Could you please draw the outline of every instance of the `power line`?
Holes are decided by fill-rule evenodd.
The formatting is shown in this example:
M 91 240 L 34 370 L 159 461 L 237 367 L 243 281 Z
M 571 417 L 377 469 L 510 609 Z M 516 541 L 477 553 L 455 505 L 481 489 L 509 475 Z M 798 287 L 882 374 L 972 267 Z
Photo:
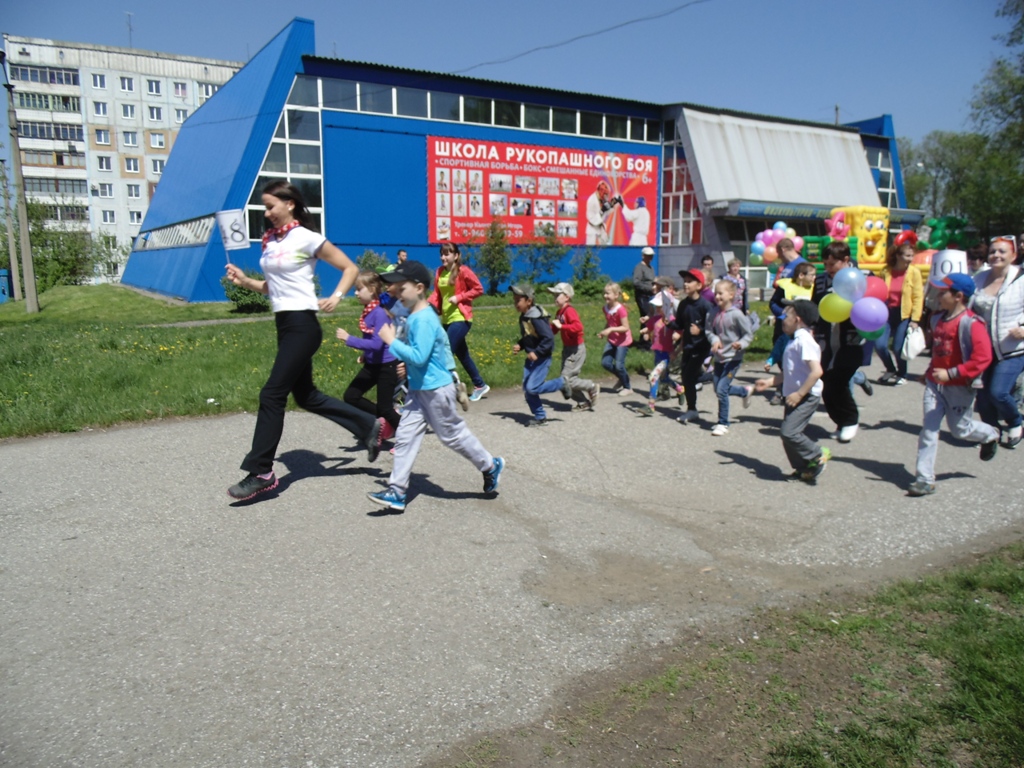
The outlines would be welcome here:
M 594 37 L 632 25 L 663 18 L 698 4 L 709 2 L 712 0 L 690 0 L 690 1 L 662 12 L 622 22 L 607 28 L 579 35 L 559 42 L 539 46 L 506 58 L 483 62 L 453 72 L 450 74 L 462 74 L 484 66 L 508 63 L 536 52 L 558 48 L 581 40 Z

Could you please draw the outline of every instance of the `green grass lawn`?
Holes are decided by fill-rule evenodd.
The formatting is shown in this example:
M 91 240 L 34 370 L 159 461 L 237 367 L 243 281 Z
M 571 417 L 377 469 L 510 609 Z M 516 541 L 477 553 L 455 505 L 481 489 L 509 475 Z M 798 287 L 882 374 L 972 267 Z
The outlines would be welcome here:
M 258 396 L 276 352 L 272 321 L 209 324 L 184 327 L 167 324 L 253 317 L 233 313 L 229 303 L 182 305 L 144 296 L 120 286 L 54 287 L 40 296 L 41 312 L 30 316 L 22 303 L 0 305 L 0 438 L 58 432 L 171 416 L 193 416 L 257 409 Z M 510 350 L 518 335 L 517 316 L 510 302 L 489 299 L 476 311 L 469 346 L 485 380 L 495 389 L 520 385 L 522 358 Z M 313 363 L 318 387 L 339 397 L 357 371 L 356 353 L 335 340 L 334 331 L 339 325 L 358 333 L 356 322 L 361 307 L 350 298 L 333 315 L 320 315 L 325 340 Z M 594 336 L 604 324 L 600 301 L 577 305 L 587 331 L 588 360 L 583 376 L 608 379 L 599 362 L 603 343 Z M 770 349 L 770 328 L 760 329 L 748 356 L 764 357 Z M 630 350 L 626 363 L 632 372 L 651 366 L 652 354 Z

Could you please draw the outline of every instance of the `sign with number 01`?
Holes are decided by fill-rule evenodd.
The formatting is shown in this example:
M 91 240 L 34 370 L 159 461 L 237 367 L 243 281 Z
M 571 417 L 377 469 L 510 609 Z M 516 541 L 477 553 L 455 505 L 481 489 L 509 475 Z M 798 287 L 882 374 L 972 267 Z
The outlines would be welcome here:
M 221 235 L 224 247 L 227 251 L 243 249 L 248 249 L 250 245 L 246 227 L 245 212 L 240 209 L 216 212 L 216 219 Z

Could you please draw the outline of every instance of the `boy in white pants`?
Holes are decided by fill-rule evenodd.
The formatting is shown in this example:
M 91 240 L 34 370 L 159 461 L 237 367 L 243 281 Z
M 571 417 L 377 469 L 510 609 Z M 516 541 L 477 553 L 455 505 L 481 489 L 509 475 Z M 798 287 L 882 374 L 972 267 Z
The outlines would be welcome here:
M 457 410 L 456 389 L 447 361 L 450 356 L 447 335 L 425 296 L 431 282 L 430 271 L 419 261 L 407 260 L 381 276 L 387 284 L 401 284 L 399 299 L 409 311 L 405 340 L 398 340 L 393 325 L 382 326 L 378 333 L 395 357 L 406 364 L 409 391 L 395 438 L 394 464 L 386 491 L 368 493 L 369 498 L 379 505 L 397 512 L 404 511 L 411 472 L 428 424 L 443 444 L 468 459 L 484 476 L 484 494 L 496 494 L 504 460 L 491 455 L 472 433 Z

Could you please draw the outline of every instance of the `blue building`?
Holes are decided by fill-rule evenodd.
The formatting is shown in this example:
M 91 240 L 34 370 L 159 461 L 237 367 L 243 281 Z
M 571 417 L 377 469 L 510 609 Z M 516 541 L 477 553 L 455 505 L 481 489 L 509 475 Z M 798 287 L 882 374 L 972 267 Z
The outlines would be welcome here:
M 229 251 L 233 263 L 257 269 L 264 223 L 260 189 L 271 179 L 288 178 L 303 192 L 325 235 L 354 260 L 368 249 L 392 257 L 400 247 L 429 264 L 437 263 L 437 243 L 480 238 L 493 217 L 500 217 L 515 245 L 551 231 L 575 248 L 598 249 L 603 271 L 618 278 L 630 274 L 644 244 L 656 247 L 658 272 L 669 274 L 700 261 L 701 255 L 732 253 L 744 261 L 755 234 L 782 217 L 803 236 L 821 234 L 828 209 L 842 205 L 887 205 L 893 224 L 915 225 L 921 213 L 906 210 L 892 121 L 889 115 L 847 126 L 833 126 L 685 104 L 663 105 L 315 56 L 313 22 L 296 18 L 186 121 L 181 130 L 122 277 L 123 283 L 194 301 L 225 300 L 220 282 L 228 255 L 215 222 L 216 212 L 243 209 L 248 249 Z M 754 285 L 767 277 L 763 269 L 748 268 Z M 571 277 L 568 259 L 557 277 Z

